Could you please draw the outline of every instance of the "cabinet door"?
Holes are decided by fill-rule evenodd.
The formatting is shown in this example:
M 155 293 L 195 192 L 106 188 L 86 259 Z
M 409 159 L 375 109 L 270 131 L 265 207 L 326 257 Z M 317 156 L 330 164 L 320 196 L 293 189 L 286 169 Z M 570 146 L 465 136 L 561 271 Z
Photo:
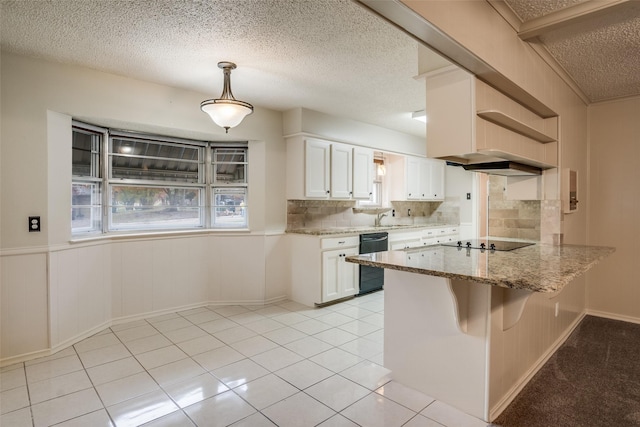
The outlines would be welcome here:
M 419 200 L 422 198 L 421 194 L 421 178 L 420 173 L 421 159 L 414 157 L 406 157 L 406 186 L 407 192 L 406 196 L 407 200 Z
M 333 143 L 335 144 L 331 144 L 331 197 L 334 198 L 351 199 L 352 195 L 353 166 L 352 162 L 353 148 L 349 145 Z
M 420 196 L 419 199 L 424 200 L 430 200 L 430 191 L 431 173 L 430 162 L 426 159 L 419 159 L 419 188 L 418 188 Z
M 359 292 L 359 264 L 357 264 L 346 262 L 345 257 L 348 256 L 358 255 L 360 249 L 356 248 L 351 248 L 343 251 L 344 256 L 342 258 L 339 262 L 339 269 L 341 270 L 338 274 L 340 278 L 340 296 L 345 297 L 354 295 Z
M 444 200 L 445 196 L 445 169 L 446 163 L 443 161 L 428 159 L 429 179 L 428 177 L 429 185 L 429 189 L 426 198 L 430 200 Z
M 373 190 L 373 150 L 360 147 L 353 147 L 353 198 L 367 200 L 371 198 Z
M 312 140 L 305 140 L 305 196 L 311 198 L 328 198 L 330 194 L 330 188 L 329 184 L 330 174 L 330 144 L 324 141 Z
M 322 303 L 340 298 L 340 278 L 339 274 L 341 270 L 339 267 L 340 263 L 343 262 L 343 256 L 344 250 L 333 250 L 322 252 Z

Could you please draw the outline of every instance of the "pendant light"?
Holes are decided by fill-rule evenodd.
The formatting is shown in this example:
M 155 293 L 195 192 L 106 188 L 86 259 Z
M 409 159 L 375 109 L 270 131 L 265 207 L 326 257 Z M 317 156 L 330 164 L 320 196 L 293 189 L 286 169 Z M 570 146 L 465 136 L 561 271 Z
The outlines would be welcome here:
M 206 100 L 201 103 L 201 109 L 210 116 L 213 121 L 219 126 L 224 128 L 227 134 L 229 129 L 240 124 L 245 117 L 253 112 L 253 106 L 247 102 L 236 100 L 232 93 L 230 80 L 231 70 L 236 69 L 236 64 L 231 62 L 218 62 L 218 67 L 223 70 L 224 80 L 223 90 L 219 99 L 212 99 Z

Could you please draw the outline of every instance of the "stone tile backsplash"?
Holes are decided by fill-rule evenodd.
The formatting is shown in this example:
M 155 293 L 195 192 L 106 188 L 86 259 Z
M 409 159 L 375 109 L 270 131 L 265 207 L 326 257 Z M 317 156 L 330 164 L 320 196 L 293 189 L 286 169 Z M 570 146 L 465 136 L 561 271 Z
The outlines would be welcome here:
M 562 213 L 560 200 L 508 200 L 504 197 L 507 178 L 500 176 L 491 176 L 489 180 L 489 235 L 495 237 L 501 237 L 516 238 L 539 241 L 543 243 L 558 245 L 562 243 L 561 221 Z
M 374 225 L 375 214 L 369 213 L 354 213 L 353 208 L 357 207 L 355 201 L 302 200 L 288 200 L 287 211 L 287 229 L 347 227 L 368 226 Z M 444 223 L 459 224 L 459 202 L 457 198 L 448 198 L 442 202 L 392 202 L 386 215 L 382 220 L 382 225 L 403 225 Z M 395 216 L 391 215 L 395 210 Z
M 492 175 L 489 179 L 489 218 L 488 223 L 489 231 L 489 235 L 495 237 L 516 238 L 539 241 L 541 237 L 541 200 L 507 200 L 505 196 L 507 181 L 506 177 Z

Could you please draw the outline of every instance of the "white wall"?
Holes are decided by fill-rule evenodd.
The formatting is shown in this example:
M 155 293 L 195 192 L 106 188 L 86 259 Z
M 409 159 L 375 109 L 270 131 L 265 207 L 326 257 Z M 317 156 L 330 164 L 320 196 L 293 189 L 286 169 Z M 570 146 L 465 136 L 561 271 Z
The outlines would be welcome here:
M 588 308 L 591 313 L 612 318 L 640 323 L 640 289 L 637 270 L 640 263 L 640 185 L 640 123 L 639 119 L 640 96 L 609 102 L 594 104 L 589 107 L 589 175 L 588 192 L 578 184 L 579 211 L 588 211 L 588 244 L 612 246 L 617 250 L 610 258 L 595 267 L 589 276 L 587 298 Z
M 0 363 L 6 364 L 25 356 L 41 354 L 60 348 L 98 330 L 114 320 L 141 317 L 147 314 L 208 303 L 259 303 L 286 297 L 289 285 L 282 269 L 288 260 L 285 241 L 286 213 L 284 160 L 286 155 L 281 113 L 259 108 L 227 135 L 199 110 L 199 104 L 207 95 L 81 68 L 4 53 L 1 59 L 1 107 L 0 188 L 2 196 L 0 210 L 2 237 L 0 244 L 2 313 Z M 249 140 L 249 211 L 250 232 L 231 233 L 211 231 L 112 238 L 70 243 L 71 118 L 103 126 L 204 140 Z M 27 218 L 30 214 L 42 216 L 42 233 L 27 232 Z
M 407 134 L 358 121 L 338 117 L 303 108 L 296 108 L 283 113 L 283 131 L 286 138 L 303 134 L 315 136 L 337 142 L 342 142 L 367 147 L 386 152 L 422 156 L 426 156 L 426 147 L 425 138 Z
M 60 114 L 83 120 L 94 124 L 181 137 L 210 140 L 250 140 L 250 161 L 249 180 L 257 186 L 250 194 L 252 231 L 284 230 L 286 223 L 286 208 L 283 185 L 285 178 L 280 168 L 271 166 L 282 159 L 285 147 L 282 135 L 281 113 L 259 108 L 240 125 L 227 135 L 198 108 L 205 95 L 82 68 L 53 63 L 2 53 L 2 187 L 3 201 L 1 218 L 3 234 L 2 249 L 31 247 L 40 245 L 66 243 L 68 239 L 68 209 L 58 209 L 69 198 L 70 160 L 69 131 L 64 132 L 64 126 L 53 129 L 48 125 L 52 115 Z M 29 233 L 24 225 L 27 215 L 41 214 L 43 221 L 43 233 Z

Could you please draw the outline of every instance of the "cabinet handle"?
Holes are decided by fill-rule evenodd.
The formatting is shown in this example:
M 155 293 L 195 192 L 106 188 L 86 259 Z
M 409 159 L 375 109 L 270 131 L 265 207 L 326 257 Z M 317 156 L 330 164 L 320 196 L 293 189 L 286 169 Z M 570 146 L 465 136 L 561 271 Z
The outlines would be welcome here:
M 372 193 L 372 192 L 370 192 L 369 194 L 371 197 Z
M 329 194 L 330 192 L 330 190 L 328 190 L 327 189 L 326 194 Z
M 345 241 L 339 241 L 338 244 L 344 244 L 347 242 Z

